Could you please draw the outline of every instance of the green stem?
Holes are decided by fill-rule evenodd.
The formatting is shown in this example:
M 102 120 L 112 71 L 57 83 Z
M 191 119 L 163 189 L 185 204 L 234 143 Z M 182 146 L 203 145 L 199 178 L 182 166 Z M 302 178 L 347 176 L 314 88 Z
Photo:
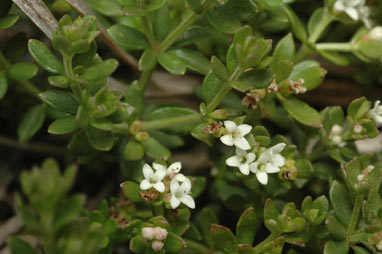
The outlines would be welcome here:
M 332 16 L 328 10 L 326 10 L 325 9 L 324 14 L 320 22 L 316 25 L 314 30 L 310 35 L 308 39 L 309 42 L 314 43 L 318 40 L 320 36 L 327 26 L 333 21 L 333 17 Z
M 155 217 L 156 216 L 163 216 L 165 215 L 164 211 L 164 207 L 162 203 L 161 205 L 157 206 L 152 206 L 152 211 Z
M 63 55 L 63 61 L 65 74 L 69 79 L 71 83 L 71 89 L 74 95 L 80 103 L 82 100 L 82 93 L 81 84 L 77 82 L 73 71 L 72 62 L 73 56 L 71 56 Z
M 230 91 L 233 88 L 225 83 L 224 85 L 207 106 L 207 110 L 210 112 L 212 112 L 220 103 L 224 98 Z M 241 68 L 238 65 L 237 67 L 230 77 L 228 81 L 229 82 L 236 81 L 240 76 L 242 72 Z
M 296 55 L 295 56 L 293 60 L 294 63 L 298 63 L 302 61 L 313 52 L 311 48 L 310 48 L 305 44 L 303 44 L 300 48 Z
M 367 241 L 362 241 L 361 243 L 371 251 L 373 252 L 371 253 L 381 253 L 379 252 L 378 252 L 374 246 Z
M 149 24 L 148 20 L 146 16 L 142 16 L 144 17 L 141 17 L 141 22 L 143 30 L 144 31 L 147 38 L 152 49 L 153 48 L 155 50 L 158 44 L 153 34 Z
M 355 199 L 355 203 L 353 209 L 350 222 L 347 231 L 348 235 L 352 235 L 354 232 L 357 225 L 361 208 L 364 196 L 364 194 L 358 194 Z
M 361 242 L 366 238 L 367 240 L 367 236 L 368 237 L 366 233 L 357 233 L 359 234 L 355 234 L 348 236 L 348 241 L 351 243 L 355 244 Z
M 24 87 L 26 91 L 27 91 L 34 96 L 39 99 L 41 98 L 38 95 L 42 92 L 30 82 L 26 80 L 15 80 L 18 84 Z M 7 71 L 11 65 L 10 64 L 4 56 L 2 51 L 0 49 L 0 69 L 5 69 L 3 70 Z
M 274 240 L 278 237 L 278 234 L 271 233 L 268 237 L 257 245 L 255 247 L 255 253 L 260 253 L 260 252 L 265 245 L 270 242 Z
M 155 67 L 153 69 L 147 70 L 142 72 L 138 82 L 138 85 L 141 90 L 144 90 L 147 86 L 147 85 L 149 82 L 151 78 L 151 76 L 153 72 Z
M 201 117 L 200 114 L 193 114 L 191 115 L 190 115 L 175 117 L 150 121 L 142 121 L 141 124 L 141 130 L 143 131 L 147 131 L 156 129 L 160 129 L 168 127 L 174 126 L 181 124 L 190 124 L 195 122 L 199 122 Z
M 316 44 L 316 49 L 319 50 L 335 51 L 346 52 L 351 52 L 355 50 L 354 46 L 351 43 L 345 42 L 341 43 L 320 43 Z

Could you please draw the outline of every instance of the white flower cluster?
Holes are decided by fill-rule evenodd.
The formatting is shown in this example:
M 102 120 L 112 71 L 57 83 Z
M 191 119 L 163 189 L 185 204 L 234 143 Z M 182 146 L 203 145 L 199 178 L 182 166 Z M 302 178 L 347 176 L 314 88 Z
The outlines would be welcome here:
M 142 230 L 142 235 L 146 240 L 151 241 L 151 245 L 153 250 L 156 252 L 160 251 L 163 248 L 164 244 L 165 239 L 166 241 L 167 235 L 168 233 L 166 229 L 159 227 L 143 227 Z
M 346 144 L 342 139 L 343 128 L 339 125 L 335 124 L 336 125 L 332 126 L 331 131 L 329 137 L 329 139 L 333 144 L 338 146 L 341 147 L 345 146 Z
M 382 126 L 382 105 L 380 105 L 380 100 L 376 101 L 373 108 L 369 110 L 368 114 L 369 118 L 373 119 L 378 127 Z
M 281 167 L 285 166 L 285 158 L 279 153 L 285 148 L 286 144 L 280 143 L 263 151 L 256 161 L 256 154 L 252 152 L 246 152 L 252 148 L 244 136 L 250 133 L 252 126 L 244 124 L 238 126 L 232 121 L 224 121 L 224 125 L 228 133 L 220 138 L 223 143 L 229 146 L 236 145 L 236 154 L 226 160 L 226 165 L 233 167 L 238 167 L 241 173 L 248 176 L 250 172 L 254 173 L 261 184 L 266 185 L 268 181 L 268 176 L 267 174 L 279 172 Z
M 169 201 L 172 209 L 176 208 L 182 203 L 191 208 L 195 208 L 195 204 L 194 200 L 191 196 L 190 193 L 192 185 L 190 179 L 183 175 L 184 174 L 179 173 L 182 167 L 181 162 L 172 163 L 167 169 L 164 165 L 157 163 L 153 163 L 151 168 L 147 163 L 143 167 L 143 174 L 145 178 L 141 181 L 140 186 L 140 190 L 148 190 L 152 188 L 156 189 L 159 193 L 170 192 L 170 199 Z M 154 173 L 153 167 L 156 171 Z
M 344 12 L 352 19 L 356 21 L 361 20 L 362 20 L 366 27 L 370 28 L 371 27 L 371 23 L 369 18 L 370 14 L 370 8 L 365 4 L 365 0 L 337 0 L 334 5 L 333 7 L 335 12 Z

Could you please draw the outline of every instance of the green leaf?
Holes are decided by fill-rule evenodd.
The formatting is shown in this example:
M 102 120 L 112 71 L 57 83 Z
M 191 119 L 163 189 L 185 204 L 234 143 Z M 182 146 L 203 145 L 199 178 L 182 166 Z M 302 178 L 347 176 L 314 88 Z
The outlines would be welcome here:
M 299 159 L 301 160 L 296 160 L 296 164 L 295 164 L 297 171 L 297 177 L 299 178 L 310 179 L 313 175 L 313 167 L 310 161 L 306 159 Z
M 223 81 L 227 81 L 229 77 L 229 74 L 227 69 L 223 63 L 215 56 L 214 55 L 211 59 L 211 63 L 212 71 L 215 75 L 217 77 L 221 80 Z
M 322 127 L 322 124 L 320 114 L 313 108 L 304 102 L 292 97 L 284 97 L 279 94 L 276 95 L 285 109 L 294 119 L 303 124 L 309 126 L 316 128 L 318 128 Z
M 24 254 L 38 254 L 38 251 L 31 246 L 30 244 L 19 238 L 15 236 L 11 236 L 8 240 L 8 245 L 10 248 L 12 253 L 15 254 L 21 253 Z
M 279 213 L 274 203 L 271 199 L 267 199 L 264 208 L 264 220 L 265 220 L 271 219 L 277 221 Z
M 16 80 L 26 80 L 30 79 L 36 75 L 38 71 L 38 67 L 34 64 L 27 62 L 18 62 L 14 64 L 8 69 L 8 76 Z
M 368 100 L 364 97 L 360 97 L 362 98 L 358 98 L 352 101 L 348 107 L 347 112 L 347 114 L 351 117 L 356 121 L 357 121 L 364 117 L 369 110 L 371 106 L 371 102 L 367 101 Z
M 66 76 L 59 75 L 57 76 L 50 76 L 48 79 L 49 84 L 55 87 L 62 88 L 69 88 L 70 86 L 70 82 L 66 77 Z
M 131 27 L 119 24 L 111 26 L 108 30 L 108 32 L 114 41 L 121 46 L 129 50 L 133 49 L 138 50 L 145 50 L 149 46 L 145 35 L 141 32 Z
M 122 8 L 121 4 L 117 1 L 105 0 L 88 0 L 87 2 L 92 8 L 98 12 L 102 13 L 104 15 L 108 16 L 112 16 L 123 15 Z
M 149 138 L 149 139 L 145 141 L 141 141 L 142 145 L 143 145 L 146 155 L 154 159 L 161 159 L 159 158 L 166 160 L 171 156 L 171 152 L 165 147 L 152 137 Z
M 124 97 L 124 101 L 128 103 L 132 106 L 134 107 L 136 113 L 139 114 L 140 114 L 143 109 L 144 106 L 143 91 L 139 86 L 137 81 L 134 81 L 129 85 L 127 89 Z
M 346 239 L 347 234 L 346 229 L 342 224 L 338 222 L 334 216 L 329 216 L 326 221 L 326 226 L 333 237 L 336 240 L 342 241 Z
M 319 8 L 315 10 L 311 16 L 308 22 L 308 26 L 307 27 L 309 35 L 311 35 L 315 30 L 318 24 L 323 20 L 324 16 L 324 8 Z
M 301 41 L 305 41 L 307 38 L 307 33 L 305 29 L 305 27 L 302 22 L 295 13 L 290 7 L 285 6 L 283 9 L 289 21 L 293 32 L 296 37 Z
M 72 152 L 78 155 L 89 155 L 89 153 L 94 152 L 94 150 L 92 146 L 89 143 L 88 139 L 84 130 L 81 130 L 75 134 L 70 141 L 68 145 L 68 149 Z
M 329 240 L 325 245 L 323 254 L 348 254 L 349 252 L 349 247 L 348 243 L 344 242 L 335 241 Z
M 273 62 L 276 63 L 281 61 L 284 60 L 292 61 L 295 53 L 295 44 L 293 38 L 293 34 L 289 33 L 281 39 L 276 46 L 274 51 L 273 54 Z
M 169 8 L 167 4 L 165 3 L 160 9 L 156 10 L 153 14 L 153 19 L 152 24 L 153 32 L 156 38 L 161 41 L 164 40 L 167 35 L 169 31 L 170 25 L 170 19 Z
M 169 232 L 165 241 L 164 248 L 166 251 L 171 252 L 178 252 L 182 249 L 185 248 L 186 245 L 183 239 L 179 236 L 171 232 Z
M 169 149 L 175 149 L 184 146 L 184 140 L 178 135 L 171 134 L 156 130 L 151 130 L 153 131 L 149 131 L 149 135 L 155 138 L 156 139 L 163 145 Z
M 24 54 L 26 50 L 27 46 L 27 40 L 28 42 L 27 36 L 25 32 L 19 32 L 13 36 L 8 40 L 6 42 L 3 52 L 5 57 L 12 62 L 22 57 Z
M 140 143 L 133 139 L 131 139 L 126 145 L 123 151 L 123 155 L 126 160 L 137 160 L 141 159 L 144 155 L 144 149 L 141 143 Z
M 243 92 L 254 89 L 260 89 L 268 87 L 272 82 L 274 78 L 274 76 L 272 72 L 267 69 L 256 69 L 258 70 L 253 70 L 243 73 L 237 81 L 228 83 L 229 85 L 238 90 Z
M 221 8 L 232 16 L 235 17 L 241 22 L 249 21 L 250 20 L 256 16 L 258 12 L 258 8 L 254 1 L 250 0 L 230 0 Z
M 134 236 L 130 241 L 129 247 L 131 251 L 133 251 L 135 253 L 142 253 L 146 248 L 146 241 L 140 236 Z
M 49 125 L 48 129 L 48 133 L 53 134 L 59 135 L 64 134 L 70 133 L 75 131 L 79 128 L 78 127 L 76 123 L 76 117 L 74 116 L 68 116 L 56 120 Z
M 113 146 L 114 140 L 113 135 L 110 131 L 106 131 L 95 128 L 93 126 L 89 126 L 86 130 L 87 137 L 90 144 L 96 149 L 102 151 L 110 151 Z
M 206 123 L 202 123 L 198 125 L 193 129 L 192 128 L 191 134 L 193 137 L 205 143 L 211 147 L 214 143 L 215 138 L 212 134 L 208 133 L 203 133 L 203 130 L 209 125 Z
M 94 65 L 88 68 L 81 74 L 80 78 L 88 81 L 91 82 L 106 78 L 112 74 L 116 69 L 118 65 L 118 61 L 114 59 L 108 59 L 99 64 Z
M 235 237 L 231 231 L 230 230 L 230 229 L 220 225 L 215 224 L 211 224 L 211 232 L 212 238 L 216 248 L 219 250 L 223 251 L 225 253 L 235 253 L 237 250 L 237 242 Z
M 139 69 L 142 71 L 146 71 L 150 70 L 154 68 L 156 64 L 156 56 L 154 51 L 150 48 L 147 48 L 141 56 L 140 60 L 139 61 Z
M 205 75 L 210 71 L 211 67 L 210 62 L 207 57 L 198 51 L 187 49 L 176 49 L 168 51 L 176 55 L 179 59 L 183 61 L 187 68 Z
M 338 221 L 342 223 L 342 224 L 346 226 L 350 221 L 351 216 L 352 212 L 352 207 L 349 201 L 348 196 L 348 191 L 345 186 L 336 181 L 334 181 L 331 186 L 329 193 L 330 200 L 334 210 L 334 213 Z
M 9 28 L 15 24 L 18 20 L 19 18 L 20 17 L 14 14 L 10 14 L 4 17 L 0 18 L 0 30 L 8 29 Z
M 207 245 L 207 246 L 211 248 L 213 247 L 213 243 L 211 234 L 210 229 L 212 224 L 214 224 L 219 223 L 218 219 L 215 213 L 210 208 L 206 207 L 204 208 L 203 208 L 198 217 L 198 218 L 197 222 L 203 236 L 204 241 Z
M 258 223 L 255 210 L 255 209 L 251 207 L 247 209 L 241 214 L 241 215 L 236 227 L 236 238 L 238 243 L 241 244 L 245 244 L 252 245 L 254 240 Z
M 240 21 L 235 17 L 231 15 L 225 11 L 219 8 L 215 8 L 213 9 L 208 11 L 206 14 L 207 19 L 211 26 L 218 31 L 225 34 L 231 34 L 235 33 L 238 29 L 240 29 L 241 25 Z
M 174 44 L 174 46 L 179 47 L 183 47 L 197 42 L 202 41 L 208 38 L 209 38 L 210 34 L 209 30 L 207 28 L 200 26 L 191 26 L 184 32 Z
M 202 91 L 204 99 L 207 104 L 210 103 L 215 96 L 220 90 L 224 85 L 224 84 L 211 70 L 206 76 L 204 79 L 202 87 Z
M 55 90 L 49 90 L 39 94 L 39 97 L 46 103 L 56 109 L 63 112 L 74 114 L 76 114 L 79 105 L 78 103 L 71 93 L 63 91 Z
M 186 4 L 188 8 L 189 8 L 193 11 L 198 14 L 201 14 L 203 11 L 203 7 L 201 3 L 201 0 L 186 0 Z
M 144 10 L 147 12 L 151 12 L 161 8 L 162 7 L 166 4 L 166 0 L 152 0 L 145 8 Z
M 128 200 L 135 203 L 140 202 L 142 202 L 142 199 L 141 199 L 139 194 L 141 190 L 139 184 L 133 182 L 127 181 L 126 181 L 121 184 L 121 186 L 122 190 Z
M 6 76 L 4 72 L 0 72 L 0 100 L 4 97 L 8 89 L 8 81 Z
M 298 81 L 301 79 L 304 81 L 302 85 L 303 87 L 307 88 L 308 91 L 314 89 L 320 85 L 324 79 L 325 76 L 327 72 L 316 63 L 311 61 L 312 60 L 307 60 L 301 62 L 294 66 L 292 72 L 289 78 L 293 81 Z
M 58 210 L 57 218 L 54 222 L 54 226 L 53 227 L 55 232 L 57 232 L 69 223 L 73 222 L 78 216 L 79 214 L 84 208 L 86 198 L 85 196 L 80 194 L 75 194 L 77 195 L 73 195 L 63 204 L 65 205 L 61 206 L 59 212 Z
M 293 67 L 293 63 L 286 60 L 284 60 L 277 62 L 273 63 L 270 67 L 270 70 L 274 73 L 277 84 L 278 83 L 287 79 L 290 75 L 292 71 Z
M 62 63 L 49 49 L 44 43 L 38 40 L 32 39 L 30 39 L 28 43 L 28 48 L 30 53 L 39 65 L 47 71 L 56 74 L 64 74 L 64 68 Z
M 172 74 L 177 75 L 184 75 L 186 71 L 186 66 L 183 62 L 177 55 L 173 54 L 170 52 L 166 52 L 157 56 L 157 59 L 158 61 L 161 65 L 164 68 L 169 72 Z
M 29 109 L 24 116 L 18 127 L 17 132 L 19 140 L 22 142 L 28 141 L 31 137 L 32 138 L 35 133 L 41 128 L 45 118 L 45 109 L 43 105 L 38 105 Z

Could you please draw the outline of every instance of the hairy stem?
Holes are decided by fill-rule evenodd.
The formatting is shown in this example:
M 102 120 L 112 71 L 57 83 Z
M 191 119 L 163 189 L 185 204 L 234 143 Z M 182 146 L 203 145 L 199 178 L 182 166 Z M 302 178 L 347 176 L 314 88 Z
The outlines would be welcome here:
M 353 209 L 350 222 L 347 231 L 348 235 L 352 235 L 354 232 L 358 222 L 363 199 L 364 198 L 364 194 L 358 194 L 355 199 L 355 203 Z

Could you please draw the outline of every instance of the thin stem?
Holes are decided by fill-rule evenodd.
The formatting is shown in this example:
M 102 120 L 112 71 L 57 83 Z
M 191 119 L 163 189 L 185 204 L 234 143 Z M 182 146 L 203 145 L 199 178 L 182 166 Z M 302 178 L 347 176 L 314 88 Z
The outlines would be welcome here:
M 148 20 L 146 16 L 144 16 L 140 18 L 141 20 L 142 27 L 147 37 L 151 47 L 152 48 L 155 50 L 158 44 L 156 39 L 153 34 L 149 24 Z
M 200 114 L 193 114 L 191 115 L 181 116 L 177 117 L 173 117 L 164 119 L 149 121 L 142 121 L 141 124 L 141 130 L 146 131 L 157 129 L 162 129 L 168 127 L 175 126 L 181 124 L 189 124 L 199 122 L 201 117 Z
M 350 222 L 347 231 L 348 235 L 352 235 L 354 232 L 357 225 L 361 208 L 363 199 L 364 198 L 364 194 L 358 194 L 355 199 L 355 203 L 353 209 Z
M 271 233 L 268 237 L 257 245 L 255 247 L 255 253 L 259 253 L 266 244 L 274 240 L 278 237 L 278 234 Z
M 81 87 L 80 83 L 77 82 L 73 71 L 72 62 L 73 56 L 71 56 L 63 55 L 63 59 L 64 69 L 66 75 L 69 79 L 71 83 L 71 89 L 75 97 L 76 97 L 79 102 L 81 102 L 82 98 L 82 94 Z
M 304 60 L 305 58 L 311 54 L 312 54 L 313 50 L 306 45 L 307 44 L 302 44 L 302 45 L 299 50 L 295 56 L 293 60 L 294 63 L 298 63 Z
M 207 106 L 207 110 L 210 112 L 214 110 L 220 103 L 224 98 L 230 91 L 233 88 L 225 83 L 224 85 L 221 89 L 215 96 L 212 100 Z M 238 65 L 237 67 L 229 79 L 228 82 L 236 81 L 240 76 L 242 72 L 241 68 Z
M 351 43 L 345 42 L 341 42 L 343 43 L 320 43 L 316 44 L 316 49 L 319 50 L 336 51 L 346 52 L 350 52 L 354 51 L 354 47 Z
M 150 80 L 155 67 L 153 69 L 147 70 L 142 72 L 138 82 L 138 85 L 141 90 L 143 90 L 147 87 L 147 83 L 148 84 Z

